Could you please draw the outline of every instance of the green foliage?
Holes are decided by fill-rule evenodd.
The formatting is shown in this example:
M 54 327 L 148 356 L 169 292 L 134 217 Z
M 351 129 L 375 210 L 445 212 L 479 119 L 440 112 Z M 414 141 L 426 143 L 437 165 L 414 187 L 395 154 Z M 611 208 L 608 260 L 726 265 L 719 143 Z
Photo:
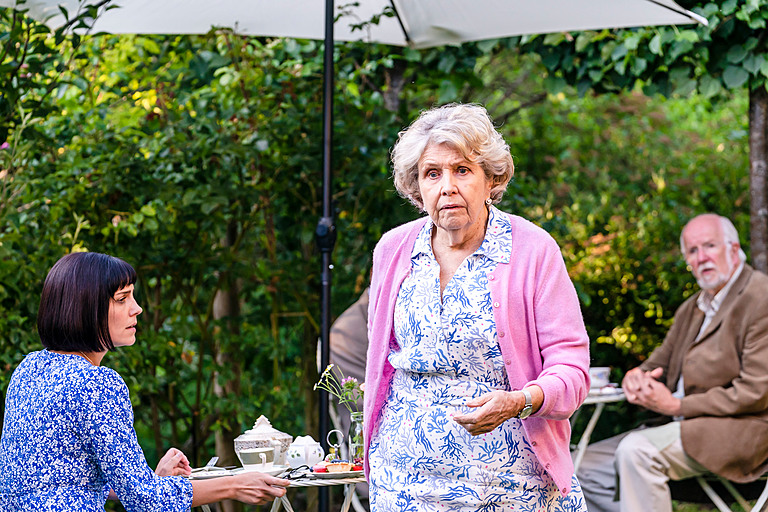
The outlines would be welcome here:
M 573 35 L 563 34 L 558 37 L 536 36 L 524 40 L 524 48 L 540 53 L 543 62 L 555 83 L 560 79 L 563 83 L 574 84 L 582 95 L 591 88 L 600 93 L 632 88 L 639 82 L 647 94 L 686 95 L 696 89 L 706 98 L 721 96 L 725 91 L 739 89 L 747 85 L 751 88 L 765 87 L 768 74 L 768 61 L 766 57 L 766 41 L 762 34 L 768 18 L 768 0 L 753 0 L 748 2 L 726 1 L 693 1 L 684 3 L 686 7 L 705 17 L 710 25 L 668 26 L 614 30 L 587 31 Z

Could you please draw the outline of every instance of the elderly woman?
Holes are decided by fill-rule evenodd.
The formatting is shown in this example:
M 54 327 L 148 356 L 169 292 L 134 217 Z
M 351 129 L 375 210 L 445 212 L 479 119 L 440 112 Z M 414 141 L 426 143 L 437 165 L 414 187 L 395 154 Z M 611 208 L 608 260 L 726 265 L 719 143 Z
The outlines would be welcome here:
M 576 294 L 555 241 L 541 229 L 521 218 L 495 209 L 514 172 L 508 145 L 494 128 L 485 109 L 476 105 L 448 105 L 425 112 L 400 135 L 392 153 L 396 190 L 428 215 L 384 234 L 374 252 L 369 314 L 369 344 L 365 397 L 366 461 L 372 511 L 586 510 L 569 452 L 570 416 L 588 393 L 588 342 Z
M 114 370 L 100 365 L 106 351 L 136 343 L 137 318 L 142 311 L 134 296 L 135 270 L 123 260 L 100 253 L 73 253 L 63 257 L 53 266 L 45 280 L 38 315 L 38 330 L 44 349 L 27 355 L 14 372 L 8 387 L 0 450 L 0 511 L 57 512 L 67 510 L 82 512 L 103 511 L 106 498 L 119 500 L 128 512 L 187 511 L 191 507 L 227 499 L 234 499 L 253 504 L 263 503 L 283 495 L 290 482 L 257 472 L 243 473 L 222 479 L 190 481 L 191 467 L 183 453 L 173 448 L 163 457 L 154 473 L 148 466 L 133 427 L 133 411 L 126 384 Z

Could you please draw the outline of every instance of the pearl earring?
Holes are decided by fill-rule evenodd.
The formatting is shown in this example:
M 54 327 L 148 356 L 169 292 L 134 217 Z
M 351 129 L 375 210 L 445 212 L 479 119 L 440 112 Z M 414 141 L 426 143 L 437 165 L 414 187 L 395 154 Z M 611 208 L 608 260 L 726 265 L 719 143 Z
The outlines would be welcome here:
M 485 200 L 485 204 L 489 206 L 492 204 L 492 199 L 490 197 Z

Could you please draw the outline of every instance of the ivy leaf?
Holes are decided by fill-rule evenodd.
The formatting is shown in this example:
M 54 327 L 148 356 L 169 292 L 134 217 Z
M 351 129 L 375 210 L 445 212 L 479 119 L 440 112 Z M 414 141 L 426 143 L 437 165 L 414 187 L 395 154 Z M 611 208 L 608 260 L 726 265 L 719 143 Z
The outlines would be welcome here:
M 687 96 L 691 93 L 696 89 L 696 81 L 692 79 L 688 79 L 688 80 L 680 82 L 675 82 L 675 88 L 672 94 L 683 96 Z
M 700 79 L 699 91 L 704 97 L 709 98 L 721 92 L 722 88 L 722 85 L 719 79 L 710 75 L 705 75 Z
M 628 54 L 628 47 L 622 44 L 618 44 L 611 54 L 611 59 L 614 61 L 618 61 Z
M 746 58 L 742 64 L 745 70 L 751 74 L 757 74 L 761 67 L 765 61 L 764 55 L 760 54 L 756 54 L 752 53 Z
M 593 83 L 599 83 L 602 78 L 604 74 L 601 70 L 593 69 L 588 72 L 588 75 L 590 79 L 591 79 Z
M 727 54 L 727 58 L 729 62 L 735 64 L 739 63 L 743 61 L 747 55 L 747 50 L 741 45 L 733 45 L 729 50 Z
M 764 18 L 756 17 L 751 19 L 750 19 L 748 23 L 749 28 L 755 30 L 762 29 L 766 27 L 766 21 Z
M 478 49 L 484 53 L 488 53 L 498 44 L 499 40 L 497 39 L 489 39 L 487 40 L 479 41 L 477 44 Z
M 560 54 L 556 52 L 550 52 L 542 57 L 542 62 L 547 69 L 552 70 L 559 64 L 560 60 Z
M 604 43 L 601 49 L 601 56 L 604 61 L 608 61 L 611 57 L 617 44 L 615 41 L 609 41 Z
M 723 73 L 723 80 L 727 88 L 732 89 L 738 88 L 744 85 L 750 76 L 742 67 L 732 66 L 728 66 Z
M 544 39 L 544 45 L 556 46 L 560 44 L 565 38 L 565 34 L 561 32 L 557 33 L 551 33 L 546 35 Z
M 661 34 L 656 34 L 651 40 L 649 44 L 649 49 L 653 54 L 660 55 L 662 54 L 661 49 Z
M 633 34 L 624 40 L 624 45 L 627 50 L 635 50 L 639 47 L 640 35 L 638 34 Z
M 647 68 L 647 60 L 639 57 L 633 60 L 631 69 L 633 74 L 638 75 L 644 72 Z
M 723 16 L 727 16 L 731 14 L 735 11 L 738 6 L 738 0 L 727 0 L 723 2 L 720 9 Z
M 575 48 L 577 52 L 583 52 L 592 41 L 592 33 L 582 32 L 576 37 Z

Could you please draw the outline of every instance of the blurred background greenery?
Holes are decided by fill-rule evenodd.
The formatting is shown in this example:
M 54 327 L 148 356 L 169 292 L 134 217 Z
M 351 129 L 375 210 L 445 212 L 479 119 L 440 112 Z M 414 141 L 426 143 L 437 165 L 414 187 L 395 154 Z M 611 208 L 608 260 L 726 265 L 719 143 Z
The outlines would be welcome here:
M 47 269 L 64 253 L 86 250 L 111 253 L 133 264 L 139 273 L 138 298 L 142 306 L 137 347 L 109 355 L 104 362 L 121 373 L 131 390 L 139 439 L 152 466 L 169 446 L 181 447 L 199 465 L 215 453 L 231 460 L 231 440 L 263 414 L 279 429 L 294 434 L 317 433 L 316 354 L 320 309 L 319 260 L 313 235 L 321 204 L 322 47 L 318 42 L 244 37 L 223 30 L 203 36 L 131 36 L 63 37 L 8 10 L 0 10 L 0 67 L 0 244 L 0 396 L 14 368 L 27 352 L 41 348 L 35 327 L 38 298 Z M 592 365 L 612 367 L 612 380 L 617 381 L 661 342 L 677 306 L 695 291 L 695 283 L 679 254 L 679 231 L 691 216 L 710 210 L 732 218 L 749 255 L 748 91 L 737 89 L 708 94 L 645 95 L 641 85 L 601 96 L 557 82 L 540 57 L 515 38 L 422 51 L 358 44 L 337 44 L 334 162 L 334 196 L 338 239 L 334 253 L 333 316 L 340 314 L 366 286 L 373 246 L 384 231 L 420 215 L 394 192 L 387 155 L 399 132 L 425 108 L 451 101 L 485 104 L 512 149 L 517 172 L 500 206 L 545 228 L 558 242 L 579 295 L 591 343 Z M 643 417 L 635 408 L 622 404 L 608 407 L 593 440 L 630 428 Z

